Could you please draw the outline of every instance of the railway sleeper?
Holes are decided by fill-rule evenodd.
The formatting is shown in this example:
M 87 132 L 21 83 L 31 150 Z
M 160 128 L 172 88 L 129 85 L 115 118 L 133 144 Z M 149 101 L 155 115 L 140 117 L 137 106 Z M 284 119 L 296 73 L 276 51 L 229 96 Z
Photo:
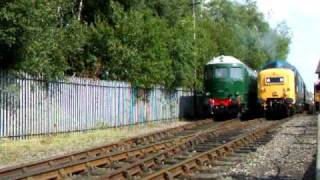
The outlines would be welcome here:
M 214 162 L 212 167 L 211 165 L 207 166 L 203 166 L 193 173 L 188 173 L 180 177 L 179 179 L 191 180 L 192 179 L 223 179 L 227 178 L 226 172 L 227 172 L 229 168 L 240 162 L 247 157 L 240 154 L 236 151 L 241 151 L 252 152 L 256 150 L 258 146 L 265 145 L 258 143 L 262 140 L 264 142 L 272 140 L 272 138 L 268 138 L 268 134 L 267 137 L 263 136 L 258 141 L 249 143 L 246 146 L 238 148 L 235 152 L 235 153 L 220 160 Z
M 199 155 L 199 157 L 205 158 L 203 159 L 208 158 L 211 162 L 213 164 L 216 166 L 229 166 L 233 164 L 234 164 L 234 162 L 226 161 L 220 161 L 218 160 L 223 160 L 224 157 L 234 152 L 234 150 L 240 148 L 240 146 L 245 146 L 249 144 L 251 142 L 255 141 L 259 138 L 263 136 L 266 132 L 263 128 L 259 128 L 262 130 L 241 137 L 237 137 L 238 141 L 233 140 L 229 142 L 225 145 L 218 149 L 214 150 L 214 154 L 210 156 L 207 155 L 209 154 Z M 174 165 L 176 166 L 171 167 L 165 172 L 170 172 L 170 174 L 174 177 L 180 176 L 187 173 L 186 171 L 178 173 L 172 173 L 176 171 L 176 169 L 181 169 L 180 166 Z M 202 163 L 207 160 L 199 160 L 199 158 L 196 159 L 196 164 L 201 167 L 202 166 L 206 164 L 207 163 Z M 187 164 L 194 162 L 194 160 L 185 160 L 188 161 L 188 162 L 181 166 L 183 167 Z M 249 150 L 252 150 L 252 146 L 250 146 L 249 145 Z M 158 173 L 158 178 L 162 175 Z M 271 126 L 269 127 L 274 127 L 275 125 Z M 156 176 L 151 175 L 155 178 Z M 223 164 L 218 164 L 221 162 Z M 219 156 L 219 158 L 215 157 Z M 197 167 L 194 169 L 198 169 Z M 244 148 L 247 149 L 248 149 L 248 148 Z M 201 178 L 196 178 L 199 179 Z
M 201 140 L 197 141 L 191 141 L 191 143 L 186 143 L 185 145 L 181 146 L 179 146 L 179 148 L 173 150 L 168 153 L 164 156 L 161 157 L 164 158 L 160 161 L 163 165 L 165 159 L 171 156 L 172 155 L 178 154 L 182 152 L 185 152 L 185 150 L 190 148 L 191 147 L 196 145 L 202 141 L 204 142 L 204 141 L 208 139 L 206 137 L 202 137 Z M 141 165 L 139 168 L 135 167 L 131 170 L 125 172 L 131 172 L 128 174 L 133 175 L 137 174 L 137 172 L 136 168 L 139 169 L 141 169 Z M 65 176 L 67 173 L 67 175 L 71 175 L 73 173 L 77 173 L 77 171 L 69 172 L 69 171 L 65 173 L 61 170 L 61 175 Z M 155 166 L 157 164 L 156 162 L 152 160 L 154 164 L 153 165 L 151 164 L 145 167 Z M 118 159 L 118 160 L 122 161 L 129 157 L 124 156 L 126 157 Z M 121 167 L 112 167 L 115 168 L 120 168 L 124 166 L 122 164 Z M 215 133 L 211 133 L 215 135 L 217 134 Z M 202 163 L 197 163 L 200 164 L 204 164 Z M 224 152 L 220 153 L 223 154 L 223 153 Z M 159 156 L 158 159 L 160 159 Z M 113 166 L 115 166 L 114 163 Z M 124 163 L 127 164 L 129 163 Z M 83 171 L 82 169 L 81 171 Z

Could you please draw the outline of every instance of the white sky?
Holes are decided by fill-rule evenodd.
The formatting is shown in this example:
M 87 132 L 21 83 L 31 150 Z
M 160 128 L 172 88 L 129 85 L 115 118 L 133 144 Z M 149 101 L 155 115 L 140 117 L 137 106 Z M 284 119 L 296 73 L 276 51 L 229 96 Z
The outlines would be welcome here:
M 257 0 L 258 8 L 265 14 L 266 18 L 271 24 L 273 27 L 280 22 L 285 21 L 291 30 L 292 34 L 292 41 L 290 46 L 290 50 L 288 58 L 288 61 L 292 64 L 298 69 L 304 80 L 309 90 L 313 90 L 313 84 L 316 79 L 315 70 L 317 66 L 318 62 L 320 58 L 320 0 L 303 0 L 305 1 L 297 0 Z

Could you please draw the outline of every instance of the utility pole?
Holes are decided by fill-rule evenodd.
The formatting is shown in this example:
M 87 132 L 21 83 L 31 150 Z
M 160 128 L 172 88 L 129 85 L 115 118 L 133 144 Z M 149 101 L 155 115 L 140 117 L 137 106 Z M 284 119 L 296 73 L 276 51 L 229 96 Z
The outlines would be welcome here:
M 193 33 L 194 42 L 196 39 L 196 18 L 195 11 L 195 7 L 196 3 L 195 5 L 195 0 L 192 0 L 192 4 L 193 14 L 193 21 L 194 35 Z
M 193 37 L 195 42 L 196 38 L 196 20 L 195 5 L 203 4 L 202 3 L 201 4 L 202 0 L 196 2 L 195 0 L 192 0 L 192 4 L 193 16 L 193 26 L 194 32 Z
M 194 116 L 196 117 L 198 115 L 197 106 L 197 100 L 196 83 L 197 79 L 196 60 L 195 58 L 196 54 L 195 50 L 197 49 L 195 48 L 196 42 L 196 20 L 195 5 L 201 4 L 200 3 L 200 1 L 198 1 L 192 0 L 192 4 L 193 18 L 193 41 L 194 39 L 193 46 L 193 56 L 194 60 L 193 62 L 195 63 L 194 68 L 194 77 L 193 92 L 194 100 L 193 104 L 194 108 Z

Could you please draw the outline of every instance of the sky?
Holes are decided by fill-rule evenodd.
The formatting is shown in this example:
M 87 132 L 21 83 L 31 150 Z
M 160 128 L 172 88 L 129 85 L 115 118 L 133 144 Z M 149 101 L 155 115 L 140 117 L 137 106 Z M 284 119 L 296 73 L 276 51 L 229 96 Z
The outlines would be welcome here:
M 307 86 L 308 90 L 313 92 L 313 85 L 316 79 L 315 71 L 319 61 L 320 57 L 320 0 L 303 0 L 305 1 L 297 0 L 257 0 L 257 4 L 259 9 L 264 13 L 267 21 L 274 27 L 279 23 L 285 21 L 290 29 L 292 36 L 292 41 L 290 47 L 290 51 L 288 57 L 288 62 L 295 66 L 298 70 L 302 76 Z

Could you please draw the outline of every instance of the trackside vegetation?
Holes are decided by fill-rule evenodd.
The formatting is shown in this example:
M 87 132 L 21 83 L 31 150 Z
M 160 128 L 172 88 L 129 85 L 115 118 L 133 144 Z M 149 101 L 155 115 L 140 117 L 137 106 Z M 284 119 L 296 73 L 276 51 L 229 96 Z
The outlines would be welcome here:
M 284 22 L 273 28 L 271 27 L 253 0 L 248 0 L 243 3 L 239 3 L 231 0 L 213 0 L 195 4 L 195 15 L 196 25 L 194 29 L 192 0 L 59 0 L 0 0 L 0 64 L 2 68 L 13 70 L 17 72 L 22 71 L 32 75 L 40 75 L 45 78 L 51 80 L 62 78 L 66 75 L 108 80 L 130 81 L 135 86 L 148 88 L 159 85 L 169 88 L 181 87 L 192 88 L 194 84 L 201 89 L 203 80 L 203 67 L 212 57 L 222 55 L 233 55 L 254 69 L 272 59 L 285 59 L 289 51 L 290 38 L 290 31 Z

